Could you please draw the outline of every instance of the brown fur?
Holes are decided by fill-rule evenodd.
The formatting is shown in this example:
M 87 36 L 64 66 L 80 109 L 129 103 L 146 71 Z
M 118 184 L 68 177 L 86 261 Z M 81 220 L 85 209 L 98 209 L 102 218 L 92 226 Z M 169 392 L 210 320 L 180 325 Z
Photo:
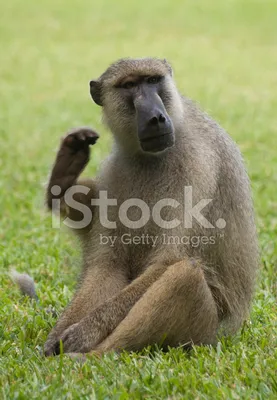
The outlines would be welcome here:
M 81 239 L 83 254 L 83 269 L 82 278 L 73 299 L 50 334 L 45 346 L 46 355 L 59 353 L 59 339 L 63 341 L 64 351 L 85 353 L 95 350 L 100 352 L 125 349 L 138 350 L 149 344 L 158 343 L 171 346 L 207 343 L 214 343 L 219 333 L 231 334 L 237 330 L 248 315 L 257 269 L 258 251 L 249 182 L 239 150 L 224 130 L 206 114 L 201 111 L 188 99 L 180 95 L 173 81 L 171 68 L 166 60 L 150 59 L 126 59 L 116 62 L 92 85 L 95 101 L 103 106 L 103 116 L 114 137 L 114 147 L 96 179 L 85 183 L 91 190 L 87 196 L 79 196 L 78 200 L 88 205 L 91 198 L 97 198 L 99 190 L 107 189 L 109 197 L 118 199 L 118 205 L 109 208 L 109 221 L 117 221 L 116 231 L 102 227 L 99 221 L 98 208 L 92 208 L 93 220 L 89 228 L 78 232 Z M 116 85 L 127 77 L 158 74 L 164 76 L 162 100 L 175 128 L 175 145 L 161 153 L 151 154 L 142 152 L 136 134 L 136 124 L 135 111 L 123 98 Z M 201 213 L 214 225 L 220 217 L 226 221 L 226 228 L 204 228 L 195 222 L 189 230 L 181 225 L 168 231 L 157 226 L 152 219 L 142 228 L 134 230 L 123 226 L 117 218 L 120 204 L 131 198 L 139 198 L 145 201 L 151 209 L 159 199 L 172 198 L 182 203 L 183 186 L 193 186 L 193 204 L 203 199 L 214 199 Z M 47 195 L 49 208 L 54 197 L 50 191 L 53 184 L 59 184 L 63 188 L 60 198 L 68 188 L 75 184 L 89 157 L 89 137 L 93 136 L 90 130 L 84 128 L 71 133 L 76 140 L 68 146 L 68 139 L 63 140 L 50 181 Z M 164 234 L 179 238 L 185 236 L 214 236 L 214 243 L 197 245 L 177 243 L 163 244 L 127 245 L 117 241 L 114 247 L 99 244 L 99 234 L 108 236 L 128 234 L 132 237 L 147 234 L 160 237 Z M 176 217 L 183 221 L 182 207 L 164 209 L 163 218 L 169 220 Z M 68 207 L 64 207 L 64 214 L 76 220 L 81 217 Z M 130 219 L 136 220 L 141 216 L 132 207 Z M 78 146 L 81 139 L 84 146 Z

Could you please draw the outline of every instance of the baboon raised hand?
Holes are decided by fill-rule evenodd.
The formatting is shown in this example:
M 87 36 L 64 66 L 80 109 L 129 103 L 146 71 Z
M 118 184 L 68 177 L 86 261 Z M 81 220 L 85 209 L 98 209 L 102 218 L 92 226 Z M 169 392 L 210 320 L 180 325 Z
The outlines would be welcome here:
M 154 343 L 171 346 L 214 343 L 220 334 L 230 334 L 236 331 L 248 315 L 258 262 L 257 241 L 249 182 L 239 150 L 224 130 L 206 114 L 199 110 L 192 101 L 180 95 L 174 84 L 171 66 L 164 60 L 147 58 L 143 59 L 123 59 L 113 64 L 95 81 L 89 82 L 92 99 L 102 108 L 104 121 L 113 134 L 114 142 L 113 150 L 94 181 L 77 181 L 78 177 L 89 160 L 89 146 L 94 144 L 98 136 L 88 128 L 77 129 L 63 140 L 53 170 L 47 192 L 47 202 L 50 209 L 58 199 L 63 213 L 71 222 L 81 240 L 83 253 L 83 268 L 79 285 L 73 299 L 50 334 L 45 346 L 45 355 L 59 354 L 61 339 L 65 352 L 88 353 L 92 351 L 103 352 L 113 350 L 137 350 Z M 67 189 L 72 189 L 76 207 L 66 200 Z M 108 199 L 113 199 L 103 215 L 103 202 Z M 75 189 L 80 184 L 87 188 L 85 192 Z M 80 221 L 85 222 L 85 226 L 77 226 Z M 107 190 L 107 198 L 101 195 Z

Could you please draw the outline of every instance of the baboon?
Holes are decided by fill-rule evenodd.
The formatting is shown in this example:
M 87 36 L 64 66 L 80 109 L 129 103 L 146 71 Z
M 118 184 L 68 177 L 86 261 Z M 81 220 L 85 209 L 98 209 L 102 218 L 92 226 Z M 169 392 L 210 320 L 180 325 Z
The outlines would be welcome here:
M 96 143 L 99 135 L 89 128 L 80 128 L 71 132 L 62 140 L 52 172 L 47 191 L 47 202 L 49 209 L 56 209 L 59 202 L 63 216 L 69 221 L 80 240 L 83 257 L 83 265 L 79 285 L 71 303 L 62 314 L 49 336 L 45 346 L 45 355 L 59 354 L 61 340 L 65 353 L 83 353 L 128 350 L 137 351 L 148 345 L 157 344 L 163 347 L 214 344 L 219 336 L 236 332 L 248 315 L 258 266 L 258 249 L 249 180 L 238 148 L 222 128 L 189 99 L 180 95 L 174 83 L 172 69 L 167 61 L 154 58 L 122 59 L 114 63 L 96 80 L 90 81 L 90 93 L 95 103 L 102 107 L 104 122 L 113 134 L 113 148 L 95 180 L 83 180 L 78 178 L 90 159 L 90 146 Z M 108 199 L 117 199 L 107 209 L 107 216 L 103 219 L 100 194 L 106 191 Z M 65 200 L 68 188 L 73 190 L 73 205 Z M 80 205 L 91 211 L 91 218 L 86 219 Z M 82 185 L 86 190 L 81 192 L 76 185 Z M 74 229 L 84 219 L 87 223 Z M 192 238 L 197 238 L 198 245 L 193 245 Z M 181 240 L 166 240 L 177 237 Z M 128 245 L 123 239 L 128 238 Z

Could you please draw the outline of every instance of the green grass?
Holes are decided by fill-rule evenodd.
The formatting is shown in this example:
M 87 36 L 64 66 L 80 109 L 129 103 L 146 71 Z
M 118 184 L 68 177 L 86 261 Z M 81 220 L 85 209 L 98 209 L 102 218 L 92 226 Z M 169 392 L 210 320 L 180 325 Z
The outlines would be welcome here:
M 7 399 L 149 398 L 228 399 L 277 399 L 276 279 L 277 251 L 277 160 L 276 143 L 277 31 L 276 26 L 277 4 L 276 0 L 170 0 L 127 2 L 77 0 L 1 1 L 0 26 L 1 61 L 0 66 L 0 208 L 1 212 L 0 241 L 0 398 Z M 87 176 L 94 174 L 100 162 L 109 151 L 110 137 L 100 123 L 100 109 L 91 103 L 88 92 L 88 80 L 97 76 L 114 60 L 124 56 L 157 56 L 169 58 L 174 68 L 176 81 L 182 92 L 195 99 L 228 130 L 243 152 L 252 182 L 262 258 L 261 274 L 250 320 L 235 337 L 222 340 L 216 348 L 194 348 L 189 355 L 176 348 L 166 354 L 146 351 L 140 354 L 107 355 L 101 360 L 91 360 L 82 366 L 65 357 L 46 359 L 40 354 L 46 337 L 55 319 L 44 310 L 51 304 L 59 313 L 72 296 L 79 266 L 79 253 L 73 237 L 51 228 L 51 219 L 43 210 L 43 186 L 46 181 L 60 137 L 68 128 L 85 124 L 93 126 L 101 133 L 101 139 L 94 150 L 94 157 L 86 171 Z M 28 271 L 36 280 L 40 303 L 36 305 L 20 296 L 8 276 L 8 271 L 13 265 L 20 271 Z

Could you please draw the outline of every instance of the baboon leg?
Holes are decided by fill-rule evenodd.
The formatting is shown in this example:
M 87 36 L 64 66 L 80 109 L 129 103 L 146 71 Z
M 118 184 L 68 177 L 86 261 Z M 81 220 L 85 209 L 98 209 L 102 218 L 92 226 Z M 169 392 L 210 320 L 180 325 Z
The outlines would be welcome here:
M 117 294 L 101 304 L 90 312 L 78 323 L 72 325 L 67 329 L 63 333 L 57 340 L 55 348 L 53 349 L 55 354 L 59 354 L 60 350 L 60 339 L 63 343 L 63 351 L 67 353 L 77 352 L 86 353 L 92 350 L 108 336 L 121 322 L 127 315 L 131 309 L 143 295 L 147 290 L 167 269 L 166 265 L 157 263 L 149 266 L 144 273 L 135 279 Z
M 122 290 L 128 283 L 128 279 L 125 275 L 124 271 L 117 268 L 113 265 L 106 266 L 101 264 L 99 267 L 92 268 L 87 270 L 82 279 L 82 281 L 71 302 L 63 312 L 56 325 L 52 330 L 49 335 L 44 348 L 45 355 L 51 355 L 54 351 L 54 346 L 61 335 L 68 327 L 78 322 L 95 308 Z
M 127 316 L 107 338 L 94 349 L 100 353 L 113 350 L 139 350 L 148 345 L 159 343 L 164 345 L 175 346 L 189 344 L 211 344 L 215 342 L 218 323 L 217 308 L 211 292 L 206 282 L 203 271 L 197 266 L 193 266 L 189 261 L 181 261 L 169 267 L 167 271 L 152 285 L 130 311 Z

